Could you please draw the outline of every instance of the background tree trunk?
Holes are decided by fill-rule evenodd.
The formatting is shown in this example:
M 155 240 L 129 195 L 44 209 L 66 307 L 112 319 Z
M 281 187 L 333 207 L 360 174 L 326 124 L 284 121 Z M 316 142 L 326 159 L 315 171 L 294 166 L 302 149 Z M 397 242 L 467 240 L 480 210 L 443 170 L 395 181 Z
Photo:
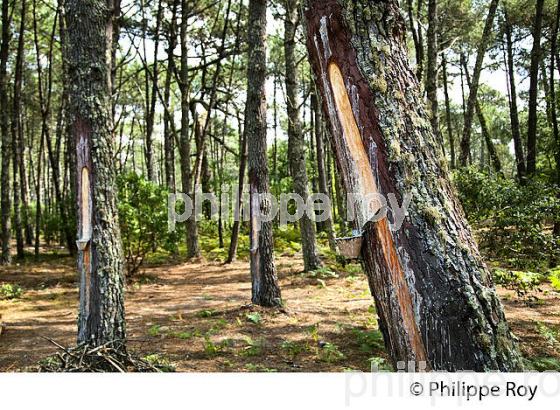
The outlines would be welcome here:
M 446 120 L 446 124 L 449 143 L 450 149 L 450 165 L 451 169 L 455 169 L 456 165 L 455 140 L 453 133 L 451 118 L 450 100 L 449 95 L 448 89 L 447 68 L 447 61 L 446 57 L 444 53 L 442 53 L 442 69 L 444 92 L 445 100 Z
M 73 111 L 73 132 L 76 140 L 78 173 L 78 226 L 79 248 L 78 264 L 80 272 L 80 304 L 78 324 L 78 341 L 98 345 L 113 341 L 125 339 L 123 257 L 116 203 L 114 166 L 112 159 L 111 77 L 112 16 L 106 1 L 67 0 L 68 48 L 67 47 L 70 80 L 72 85 L 70 98 Z
M 0 256 L 0 265 L 11 264 L 11 258 L 10 249 L 11 231 L 10 168 L 12 142 L 9 127 L 9 113 L 7 109 L 0 109 L 0 133 L 2 140 L 2 147 L 1 156 L 2 161 L 0 178 L 1 182 L 0 192 L 1 198 L 1 232 L 2 248 Z M 9 53 L 9 42 L 10 38 L 9 27 L 10 16 L 9 15 L 9 0 L 2 0 L 2 34 L 0 46 L 0 107 L 8 107 L 7 76 L 7 64 Z
M 188 65 L 187 31 L 188 27 L 188 1 L 182 0 L 182 17 L 180 29 L 181 49 L 180 83 L 181 99 L 181 119 L 180 148 L 182 191 L 186 194 L 192 195 L 192 191 L 191 150 L 191 142 L 189 138 L 189 88 Z M 193 215 L 186 221 L 186 237 L 187 255 L 188 259 L 200 257 L 200 251 L 199 247 L 197 225 Z
M 438 33 L 438 23 L 437 0 L 428 0 L 428 19 L 427 42 L 427 60 L 426 93 L 431 113 L 430 117 L 430 121 L 432 125 L 433 131 L 436 136 L 441 142 L 442 147 L 444 146 L 440 134 L 439 127 L 437 90 L 438 92 L 437 67 Z
M 285 64 L 285 75 L 288 123 L 288 154 L 294 190 L 306 203 L 309 197 L 308 186 L 308 177 L 306 167 L 305 141 L 299 116 L 299 102 L 297 98 L 298 88 L 298 78 L 295 55 L 296 39 L 296 33 L 298 22 L 298 0 L 285 0 L 284 4 L 286 13 L 284 20 L 285 37 L 284 42 Z M 306 213 L 300 218 L 299 223 L 304 263 L 304 269 L 307 272 L 315 270 L 322 265 L 317 254 L 315 225 Z
M 466 167 L 470 151 L 470 143 L 472 128 L 472 123 L 474 114 L 481 71 L 484 58 L 492 33 L 492 28 L 499 0 L 492 0 L 489 7 L 481 40 L 477 48 L 476 62 L 473 71 L 471 86 L 469 89 L 469 97 L 467 102 L 461 146 L 460 165 Z
M 536 8 L 533 31 L 533 43 L 531 52 L 530 79 L 528 109 L 528 122 L 527 145 L 527 173 L 530 177 L 536 172 L 537 128 L 537 104 L 538 88 L 539 66 L 541 58 L 541 48 L 540 43 L 541 39 L 543 14 L 544 0 L 536 0 Z
M 312 111 L 315 118 L 315 134 L 317 157 L 318 180 L 319 192 L 328 196 L 332 197 L 327 184 L 327 172 L 325 166 L 325 155 L 324 142 L 323 121 L 319 101 L 316 94 L 311 94 L 311 101 Z M 322 224 L 324 230 L 327 234 L 330 250 L 335 252 L 337 248 L 333 224 L 332 211 L 332 206 L 329 210 L 332 215 Z
M 512 137 L 514 142 L 515 157 L 516 161 L 517 177 L 519 182 L 523 183 L 526 175 L 526 166 L 523 145 L 520 132 L 520 128 L 517 104 L 517 94 L 514 67 L 513 49 L 512 28 L 506 8 L 504 8 L 504 31 L 506 39 L 507 51 L 507 60 L 506 62 L 508 74 L 510 97 L 510 116 Z
M 495 369 L 509 371 L 521 369 L 522 362 L 491 280 L 490 274 L 483 262 L 449 179 L 445 160 L 431 129 L 424 126 L 429 117 L 423 109 L 417 79 L 409 67 L 405 42 L 405 29 L 396 0 L 382 2 L 321 0 L 309 0 L 306 15 L 308 26 L 308 47 L 315 76 L 323 98 L 323 107 L 331 128 L 333 145 L 347 191 L 364 195 L 379 193 L 387 196 L 393 192 L 400 205 L 409 192 L 412 196 L 404 226 L 391 233 L 388 217 L 376 222 L 368 222 L 378 209 L 362 202 L 355 203 L 355 229 L 365 228 L 363 252 L 364 265 L 375 301 L 386 346 L 394 362 L 414 360 L 418 368 L 420 362 L 427 360 L 427 367 L 436 370 L 467 370 L 481 371 Z
M 281 306 L 281 295 L 277 280 L 273 253 L 274 249 L 272 227 L 272 222 L 258 221 L 258 214 L 267 215 L 270 211 L 270 204 L 268 200 L 260 198 L 259 194 L 270 194 L 267 158 L 267 130 L 266 111 L 267 107 L 265 86 L 266 76 L 266 47 L 265 43 L 266 33 L 266 0 L 249 0 L 248 51 L 247 96 L 245 115 L 245 126 L 244 131 L 248 145 L 248 166 L 250 193 L 250 210 L 251 214 L 250 231 L 250 258 L 252 285 L 252 299 L 253 303 L 264 306 Z

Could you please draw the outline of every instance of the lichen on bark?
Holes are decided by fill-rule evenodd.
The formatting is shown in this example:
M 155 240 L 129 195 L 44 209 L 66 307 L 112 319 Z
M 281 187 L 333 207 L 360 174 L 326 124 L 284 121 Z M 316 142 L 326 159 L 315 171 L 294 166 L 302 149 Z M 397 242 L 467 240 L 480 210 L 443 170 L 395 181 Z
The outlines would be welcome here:
M 522 363 L 515 340 L 508 326 L 488 270 L 481 257 L 452 185 L 443 152 L 434 135 L 416 77 L 409 65 L 405 40 L 405 25 L 396 0 L 376 2 L 339 0 L 308 0 L 306 13 L 308 48 L 318 87 L 323 97 L 323 108 L 329 120 L 334 150 L 341 168 L 346 189 L 350 192 L 361 184 L 356 169 L 366 167 L 372 170 L 380 192 L 385 195 L 394 192 L 400 204 L 407 193 L 413 196 L 403 226 L 391 236 L 408 289 L 417 326 L 432 369 L 485 371 L 495 369 L 510 371 L 522 369 Z M 403 343 L 401 323 L 393 323 L 398 316 L 390 299 L 395 290 L 378 288 L 388 280 L 380 275 L 391 275 L 395 272 L 385 265 L 384 256 L 372 248 L 372 238 L 383 239 L 371 231 L 366 237 L 366 269 L 378 310 L 386 344 L 395 362 L 415 357 L 410 349 L 397 349 L 396 344 Z M 348 159 L 348 151 L 333 98 L 327 67 L 334 62 L 340 67 L 352 105 L 351 109 L 359 128 L 365 151 L 370 153 L 369 164 L 353 165 Z

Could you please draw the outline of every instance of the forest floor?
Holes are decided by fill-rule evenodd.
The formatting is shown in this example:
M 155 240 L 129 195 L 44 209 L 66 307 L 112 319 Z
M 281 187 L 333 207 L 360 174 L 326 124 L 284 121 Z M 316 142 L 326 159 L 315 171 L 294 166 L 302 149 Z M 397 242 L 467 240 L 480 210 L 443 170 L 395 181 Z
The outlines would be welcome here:
M 297 257 L 277 257 L 277 264 L 285 309 L 265 310 L 250 305 L 250 285 L 247 261 L 224 265 L 218 262 L 174 263 L 147 267 L 140 278 L 128 285 L 126 299 L 127 325 L 130 349 L 138 354 L 172 364 L 177 371 L 194 372 L 257 371 L 282 371 L 331 372 L 349 370 L 369 371 L 371 359 L 382 365 L 387 358 L 366 282 L 357 265 L 351 265 L 343 272 L 308 275 L 301 274 L 302 267 Z M 52 338 L 62 345 L 71 347 L 75 342 L 78 293 L 74 260 L 67 256 L 50 253 L 37 261 L 30 260 L 8 268 L 0 268 L 0 283 L 17 284 L 25 290 L 22 296 L 12 300 L 0 300 L 0 321 L 4 327 L 0 337 L 0 372 L 33 370 L 39 361 L 57 352 L 57 348 L 45 338 Z M 518 297 L 514 291 L 498 288 L 511 327 L 519 339 L 523 354 L 530 359 L 545 358 L 560 359 L 557 335 L 560 330 L 560 295 L 544 284 L 536 297 Z

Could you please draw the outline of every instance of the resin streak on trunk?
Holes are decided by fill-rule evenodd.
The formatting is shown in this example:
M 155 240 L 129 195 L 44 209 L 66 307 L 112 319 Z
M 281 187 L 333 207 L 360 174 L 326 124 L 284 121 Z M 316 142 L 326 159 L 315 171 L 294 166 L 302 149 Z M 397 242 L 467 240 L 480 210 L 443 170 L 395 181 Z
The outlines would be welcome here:
M 364 229 L 363 263 L 375 301 L 386 345 L 395 364 L 402 361 L 427 359 L 427 367 L 436 370 L 516 370 L 521 368 L 521 360 L 488 271 L 483 262 L 450 181 L 445 160 L 426 113 L 416 77 L 410 68 L 404 38 L 406 30 L 396 1 L 375 2 L 340 0 L 308 0 L 306 12 L 308 51 L 332 137 L 331 141 L 347 192 L 359 194 L 377 192 L 387 197 L 392 193 L 400 205 L 407 194 L 412 197 L 403 226 L 392 233 L 388 226 L 395 221 L 392 214 L 378 222 L 368 222 L 377 208 L 365 203 L 355 203 L 355 229 Z

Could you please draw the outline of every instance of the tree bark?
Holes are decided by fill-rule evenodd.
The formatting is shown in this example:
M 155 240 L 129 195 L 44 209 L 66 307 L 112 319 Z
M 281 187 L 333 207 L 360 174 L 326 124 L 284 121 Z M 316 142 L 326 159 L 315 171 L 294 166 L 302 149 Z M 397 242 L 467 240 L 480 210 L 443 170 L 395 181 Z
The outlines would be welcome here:
M 536 9 L 533 30 L 533 43 L 531 53 L 531 61 L 529 73 L 530 79 L 528 109 L 528 122 L 527 145 L 527 173 L 530 177 L 535 174 L 536 170 L 537 140 L 537 104 L 538 88 L 539 66 L 541 58 L 541 48 L 540 43 L 541 39 L 543 14 L 544 0 L 536 0 Z
M 516 83 L 514 69 L 513 47 L 512 30 L 512 26 L 506 9 L 504 6 L 504 24 L 507 48 L 507 59 L 506 63 L 507 67 L 509 84 L 510 102 L 509 106 L 512 137 L 513 138 L 517 173 L 517 177 L 520 183 L 524 182 L 526 174 L 526 166 L 522 140 L 521 138 L 519 118 L 517 106 L 517 98 Z
M 78 263 L 80 274 L 80 304 L 78 324 L 78 342 L 90 344 L 94 346 L 125 339 L 123 256 L 116 203 L 114 166 L 112 160 L 111 77 L 112 15 L 105 0 L 88 1 L 80 0 L 67 0 L 68 48 L 67 57 L 71 87 L 71 105 L 73 112 L 73 134 L 76 140 L 78 175 L 78 239 L 79 248 Z
M 308 186 L 308 178 L 306 166 L 305 139 L 302 130 L 299 108 L 299 102 L 297 97 L 298 89 L 298 77 L 295 53 L 297 24 L 298 26 L 298 0 L 285 0 L 284 5 L 286 13 L 284 20 L 284 28 L 285 80 L 287 104 L 288 128 L 288 155 L 294 191 L 307 203 L 309 195 Z M 304 262 L 304 270 L 307 272 L 315 270 L 322 265 L 317 253 L 315 225 L 306 213 L 299 220 L 299 225 L 302 244 L 302 250 Z
M 409 192 L 412 196 L 404 225 L 391 232 L 388 217 L 372 222 L 371 218 L 380 208 L 364 201 L 354 202 L 354 229 L 364 229 L 363 262 L 375 301 L 386 346 L 394 363 L 413 360 L 418 368 L 426 360 L 426 367 L 436 370 L 467 370 L 480 371 L 496 369 L 507 371 L 522 369 L 522 362 L 491 280 L 491 275 L 482 260 L 449 178 L 446 163 L 423 108 L 419 84 L 409 66 L 404 36 L 405 29 L 396 0 L 380 2 L 327 0 L 309 0 L 306 15 L 308 26 L 308 48 L 315 77 L 323 98 L 323 108 L 331 127 L 333 147 L 340 166 L 346 191 L 363 195 L 378 193 L 386 196 L 393 193 L 400 204 Z
M 248 39 L 247 43 L 248 49 L 247 93 L 244 131 L 248 145 L 248 168 L 250 191 L 250 260 L 252 284 L 252 300 L 254 304 L 272 307 L 281 305 L 281 294 L 277 279 L 273 253 L 274 251 L 272 223 L 260 220 L 259 215 L 268 215 L 271 210 L 270 200 L 262 197 L 270 193 L 269 184 L 269 174 L 267 160 L 267 129 L 266 112 L 267 108 L 265 86 L 267 68 L 266 67 L 266 0 L 250 0 L 249 5 Z
M 492 33 L 492 28 L 499 0 L 492 0 L 489 7 L 489 11 L 486 19 L 482 37 L 478 46 L 475 65 L 472 77 L 472 86 L 469 90 L 469 96 L 466 109 L 461 145 L 460 166 L 467 166 L 470 150 L 470 144 L 472 128 L 472 123 L 474 114 L 481 71 L 484 58 Z
M 2 248 L 0 256 L 0 265 L 7 265 L 11 263 L 10 245 L 11 235 L 11 230 L 10 167 L 12 147 L 12 141 L 9 128 L 9 116 L 7 109 L 0 109 L 0 133 L 2 141 L 2 149 L 1 154 L 2 160 L 1 177 L 0 175 L 1 185 L 0 191 L 1 199 L 1 232 Z M 9 53 L 9 42 L 10 38 L 9 27 L 10 22 L 9 7 L 9 0 L 3 0 L 2 5 L 2 34 L 0 46 L 0 107 L 8 107 L 8 98 L 7 85 L 8 87 L 7 65 Z

